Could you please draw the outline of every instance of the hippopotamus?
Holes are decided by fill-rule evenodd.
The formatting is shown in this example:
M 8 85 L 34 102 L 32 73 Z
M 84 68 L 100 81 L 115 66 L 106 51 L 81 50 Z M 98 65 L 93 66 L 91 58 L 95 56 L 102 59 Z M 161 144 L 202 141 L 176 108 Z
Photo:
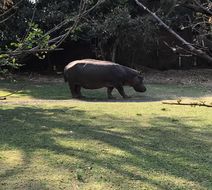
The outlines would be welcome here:
M 73 98 L 84 98 L 81 93 L 81 88 L 90 89 L 97 89 L 105 87 L 107 88 L 107 94 L 109 99 L 113 99 L 112 92 L 115 87 L 123 98 L 130 98 L 125 94 L 123 86 L 129 86 L 133 87 L 135 91 L 140 92 L 145 92 L 146 88 L 143 83 L 143 78 L 140 73 L 136 70 L 130 68 L 113 62 L 108 61 L 104 61 L 92 59 L 81 59 L 83 60 L 78 60 L 70 62 L 64 69 L 64 78 L 65 82 L 68 82 L 71 93 Z

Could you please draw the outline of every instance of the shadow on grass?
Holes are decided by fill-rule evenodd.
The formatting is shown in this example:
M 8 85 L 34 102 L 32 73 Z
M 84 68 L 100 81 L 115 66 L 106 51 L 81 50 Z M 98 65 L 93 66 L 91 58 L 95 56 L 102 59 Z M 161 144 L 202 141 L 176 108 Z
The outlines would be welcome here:
M 177 85 L 172 85 L 148 84 L 146 93 L 136 93 L 133 89 L 129 87 L 125 87 L 125 92 L 133 98 L 131 98 L 126 100 L 122 98 L 118 92 L 114 89 L 113 95 L 118 98 L 114 100 L 108 100 L 106 93 L 106 88 L 99 89 L 95 90 L 87 90 L 83 89 L 82 92 L 87 98 L 82 101 L 90 101 L 88 102 L 96 101 L 105 102 L 103 101 L 110 102 L 135 102 L 152 101 L 156 101 L 172 99 L 177 99 L 181 97 L 186 97 L 197 98 L 207 96 L 211 96 L 212 92 L 211 90 L 204 87 L 189 86 Z M 40 84 L 42 83 L 22 82 L 12 83 L 0 81 L 1 86 L 0 90 L 6 91 L 13 92 L 17 90 L 21 90 L 15 94 L 20 97 L 28 96 L 32 97 L 36 99 L 51 100 L 67 100 L 71 99 L 71 95 L 66 83 L 48 83 Z
M 195 121 L 196 118 L 184 118 L 156 117 L 149 121 L 150 127 L 143 126 L 138 120 L 122 120 L 121 118 L 110 115 L 103 115 L 96 117 L 91 116 L 89 112 L 74 108 L 54 109 L 43 109 L 35 107 L 16 107 L 13 109 L 0 110 L 0 132 L 1 136 L 0 141 L 0 145 L 1 149 L 21 149 L 25 155 L 25 163 L 11 170 L 6 171 L 0 175 L 0 181 L 6 178 L 9 179 L 24 171 L 31 160 L 35 151 L 41 150 L 45 150 L 53 152 L 58 155 L 64 155 L 78 159 L 81 168 L 86 168 L 89 163 L 92 167 L 113 172 L 127 180 L 143 181 L 143 182 L 162 189 L 181 188 L 180 184 L 176 184 L 170 180 L 170 181 L 156 179 L 150 176 L 156 174 L 170 176 L 192 182 L 196 183 L 202 187 L 211 188 L 211 174 L 210 145 L 204 133 L 200 133 L 191 126 L 187 124 L 187 121 Z M 125 185 L 123 181 L 118 183 L 110 172 L 106 172 L 101 175 L 101 180 L 108 180 L 115 186 Z M 78 147 L 70 145 L 64 146 L 61 142 L 68 142 L 72 141 L 81 143 L 85 145 L 84 147 Z M 124 155 L 115 154 L 111 153 L 107 148 L 121 151 Z M 64 163 L 57 165 L 58 169 L 63 166 Z M 65 166 L 74 169 L 70 163 Z M 58 129 L 63 130 L 62 134 L 57 132 Z M 207 135 L 212 135 L 208 132 Z

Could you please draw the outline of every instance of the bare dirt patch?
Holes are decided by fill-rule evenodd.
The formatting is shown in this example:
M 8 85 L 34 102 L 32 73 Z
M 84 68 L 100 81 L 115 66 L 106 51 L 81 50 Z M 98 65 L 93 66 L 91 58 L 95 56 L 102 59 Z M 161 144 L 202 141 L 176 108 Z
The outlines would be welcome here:
M 144 71 L 145 83 L 154 84 L 152 83 L 159 84 L 173 84 L 194 85 L 200 85 L 208 87 L 212 87 L 212 69 L 208 69 L 188 70 L 173 70 L 161 71 L 149 69 L 145 69 Z M 64 81 L 63 76 L 61 75 L 42 75 L 34 73 L 29 75 L 28 74 L 20 75 L 15 75 L 14 78 L 18 80 L 22 80 L 29 81 L 37 83 L 63 83 Z
M 161 71 L 149 70 L 145 72 L 145 82 L 148 83 L 152 83 L 159 84 L 157 83 L 164 84 L 174 84 L 193 85 L 199 85 L 208 87 L 212 87 L 212 69 L 201 69 L 199 70 L 175 70 Z

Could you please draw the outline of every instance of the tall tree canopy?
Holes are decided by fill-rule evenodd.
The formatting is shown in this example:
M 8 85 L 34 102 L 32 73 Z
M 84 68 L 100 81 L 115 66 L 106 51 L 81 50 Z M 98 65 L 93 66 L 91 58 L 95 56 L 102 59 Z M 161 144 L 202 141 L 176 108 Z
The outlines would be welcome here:
M 131 62 L 140 63 L 141 52 L 147 53 L 156 51 L 156 55 L 160 45 L 163 43 L 171 49 L 176 51 L 177 53 L 181 52 L 195 54 L 187 49 L 175 39 L 169 40 L 165 38 L 170 35 L 164 32 L 161 26 L 153 17 L 144 10 L 139 8 L 135 1 L 127 0 L 116 0 L 112 1 L 106 0 L 71 0 L 48 0 L 39 0 L 34 3 L 28 0 L 1 0 L 0 11 L 1 51 L 14 50 L 18 47 L 13 47 L 14 43 L 19 42 L 24 39 L 30 40 L 29 34 L 34 32 L 32 39 L 42 39 L 41 36 L 45 36 L 44 40 L 37 41 L 38 43 L 31 43 L 31 46 L 23 46 L 27 49 L 31 49 L 35 50 L 39 43 L 47 44 L 37 48 L 50 48 L 46 45 L 59 47 L 64 43 L 86 41 L 90 43 L 97 57 L 103 59 L 109 59 L 114 61 L 125 55 L 126 62 Z M 211 33 L 212 13 L 212 3 L 208 0 L 148 0 L 139 0 L 161 19 L 165 24 L 188 41 L 195 48 L 205 52 L 210 58 L 212 55 L 212 37 Z M 190 35 L 184 36 L 184 31 L 190 32 Z

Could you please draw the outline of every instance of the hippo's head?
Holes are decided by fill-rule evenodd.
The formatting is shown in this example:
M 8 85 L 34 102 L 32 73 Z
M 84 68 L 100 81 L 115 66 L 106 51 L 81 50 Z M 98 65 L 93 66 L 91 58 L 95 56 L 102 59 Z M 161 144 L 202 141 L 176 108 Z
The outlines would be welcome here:
M 140 92 L 145 92 L 146 90 L 146 88 L 143 83 L 143 77 L 140 75 L 138 75 L 134 77 L 132 87 L 133 87 L 135 91 Z

